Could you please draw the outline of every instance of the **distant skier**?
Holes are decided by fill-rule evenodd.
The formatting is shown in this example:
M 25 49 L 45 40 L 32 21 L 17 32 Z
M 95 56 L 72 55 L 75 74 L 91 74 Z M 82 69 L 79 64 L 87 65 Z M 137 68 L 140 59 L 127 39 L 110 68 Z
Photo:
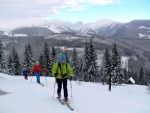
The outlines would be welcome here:
M 39 61 L 36 61 L 35 65 L 33 67 L 32 71 L 34 75 L 35 75 L 37 79 L 37 83 L 40 83 L 40 72 L 42 69 L 42 65 L 39 64 Z
M 24 77 L 27 81 L 28 79 L 29 71 L 26 69 L 24 69 L 23 72 Z
M 58 86 L 57 92 L 58 96 L 58 98 L 61 98 L 61 95 L 62 83 L 63 85 L 64 94 L 65 102 L 68 102 L 68 96 L 67 83 L 67 79 L 68 77 L 71 81 L 72 80 L 73 72 L 71 66 L 67 63 L 66 62 L 66 56 L 64 55 L 62 55 L 59 60 L 59 61 L 55 63 L 52 69 L 52 74 L 56 77 L 56 81 Z
M 105 80 L 102 80 L 102 85 L 105 85 Z

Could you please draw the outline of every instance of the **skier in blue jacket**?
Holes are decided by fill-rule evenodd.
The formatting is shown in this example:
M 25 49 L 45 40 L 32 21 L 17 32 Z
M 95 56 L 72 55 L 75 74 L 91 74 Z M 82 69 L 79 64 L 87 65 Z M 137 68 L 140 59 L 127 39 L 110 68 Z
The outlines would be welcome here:
M 26 80 L 28 80 L 28 76 L 29 72 L 27 69 L 24 69 L 23 72 L 23 74 Z

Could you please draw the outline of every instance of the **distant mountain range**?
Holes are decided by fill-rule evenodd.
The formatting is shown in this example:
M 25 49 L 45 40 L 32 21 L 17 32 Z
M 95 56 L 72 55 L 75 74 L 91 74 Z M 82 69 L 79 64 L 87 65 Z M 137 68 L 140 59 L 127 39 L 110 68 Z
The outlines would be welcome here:
M 66 51 L 69 56 L 70 59 L 71 57 L 73 48 L 77 48 L 79 58 L 80 57 L 82 57 L 84 52 L 84 48 L 86 44 L 86 42 L 90 42 L 90 37 L 93 37 L 93 42 L 98 55 L 99 55 L 99 65 L 101 65 L 102 58 L 104 51 L 105 53 L 106 46 L 110 52 L 111 52 L 114 41 L 117 45 L 119 52 L 120 55 L 123 56 L 128 59 L 126 68 L 127 67 L 131 68 L 136 71 L 140 70 L 141 65 L 142 67 L 146 69 L 150 67 L 150 20 L 134 20 L 127 23 L 122 23 L 110 20 L 101 20 L 94 23 L 91 23 L 85 24 L 81 22 L 75 23 L 71 23 L 58 20 L 53 22 L 49 21 L 41 20 L 43 21 L 36 21 L 33 23 L 29 22 L 10 31 L 9 31 L 8 35 L 4 35 L 4 30 L 0 30 L 0 40 L 2 41 L 4 49 L 4 52 L 7 58 L 12 51 L 12 48 L 15 47 L 20 57 L 21 62 L 23 62 L 24 58 L 24 54 L 25 46 L 29 43 L 31 44 L 33 51 L 35 60 L 36 58 L 37 60 L 43 51 L 44 43 L 47 42 L 50 49 L 53 47 L 55 47 L 58 54 L 60 54 Z
M 54 22 L 42 20 L 34 23 L 27 24 L 23 26 L 20 26 L 15 29 L 12 30 L 9 34 L 13 36 L 18 36 L 16 35 L 24 36 L 22 35 L 33 36 L 50 36 L 56 34 L 66 33 L 83 36 L 95 36 L 110 38 L 135 38 L 139 39 L 142 38 L 146 39 L 150 39 L 150 20 L 134 20 L 127 23 L 122 23 L 111 20 L 108 20 L 104 19 L 106 20 L 101 20 L 94 23 L 83 24 L 82 22 L 78 22 L 73 24 L 69 22 L 64 21 L 56 20 Z M 3 34 L 3 32 L 1 29 L 0 34 Z

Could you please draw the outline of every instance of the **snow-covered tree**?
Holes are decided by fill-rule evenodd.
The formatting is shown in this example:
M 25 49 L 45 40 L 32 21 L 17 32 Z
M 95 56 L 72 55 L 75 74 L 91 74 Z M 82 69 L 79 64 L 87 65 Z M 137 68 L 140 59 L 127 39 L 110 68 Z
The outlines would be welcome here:
M 66 62 L 69 63 L 71 62 L 69 61 L 67 52 L 66 49 L 64 53 L 66 56 Z
M 30 44 L 28 44 L 28 48 L 29 58 L 29 68 L 31 72 L 33 66 L 35 62 L 33 55 L 33 53 L 32 48 Z
M 85 80 L 84 79 L 83 66 L 84 65 L 82 57 L 80 60 L 79 73 L 79 81 Z
M 125 84 L 126 82 L 129 78 L 128 73 L 126 67 L 125 69 L 124 67 L 123 72 L 125 78 L 125 82 L 124 80 Z
M 28 70 L 31 71 L 35 61 L 34 60 L 33 56 L 32 47 L 31 48 L 30 44 L 29 44 L 25 46 L 24 56 L 24 60 L 23 67 L 24 67 Z
M 89 44 L 89 48 L 87 54 L 87 59 L 86 63 L 88 63 L 85 65 L 89 66 L 87 68 L 87 73 L 85 77 L 86 77 L 85 80 L 85 81 L 89 81 L 93 82 L 98 80 L 99 76 L 99 72 L 97 62 L 98 57 L 96 53 L 95 49 L 92 39 L 92 37 Z
M 17 53 L 15 53 L 15 57 L 12 59 L 14 60 L 13 65 L 13 72 L 15 75 L 19 75 L 22 74 L 22 68 L 20 62 L 19 57 Z
M 108 79 L 110 76 L 112 71 L 111 68 L 111 60 L 110 55 L 107 48 L 106 49 L 106 50 L 104 54 L 103 61 L 104 59 L 103 65 L 104 77 L 101 78 L 105 79 L 108 80 Z M 108 82 L 108 81 L 107 80 L 107 82 Z
M 8 74 L 13 75 L 13 65 L 12 56 L 10 54 L 7 62 L 7 72 Z
M 6 64 L 4 56 L 3 47 L 1 40 L 0 41 L 0 72 L 3 72 L 1 73 L 5 72 L 5 64 Z
M 72 56 L 71 64 L 74 74 L 74 78 L 75 80 L 79 80 L 79 65 L 77 52 L 75 48 L 74 48 Z
M 147 70 L 146 69 L 145 74 L 144 84 L 147 84 L 149 81 L 149 74 Z
M 51 57 L 52 55 L 51 59 L 52 57 L 52 63 L 53 65 L 56 61 L 55 62 L 56 54 L 55 49 L 56 48 L 52 47 Z
M 124 75 L 121 68 L 121 58 L 120 57 L 115 43 L 114 43 L 112 51 L 112 72 L 113 76 L 112 77 L 112 82 L 115 83 L 119 83 L 120 84 L 124 82 Z
M 44 65 L 44 61 L 43 54 L 41 54 L 39 58 L 39 63 L 42 65 Z
M 12 74 L 14 75 L 18 75 L 22 74 L 22 68 L 20 62 L 19 57 L 17 53 L 15 48 L 13 48 L 12 53 L 12 57 L 11 55 L 12 61 L 12 67 L 13 71 Z
M 50 58 L 50 50 L 49 50 L 47 42 L 46 41 L 44 47 L 43 60 L 43 64 L 44 62 L 43 67 L 44 68 L 48 69 L 50 76 L 52 74 L 51 69 L 52 71 L 52 60 Z
M 84 81 L 88 81 L 88 78 L 89 74 L 87 70 L 89 69 L 89 63 L 88 65 L 89 57 L 89 53 L 87 41 L 84 49 L 84 54 L 83 59 L 84 57 L 83 64 L 83 76 L 84 74 L 83 79 Z
M 111 71 L 112 73 L 111 64 L 111 58 L 107 48 L 106 49 L 103 60 L 104 60 L 103 69 L 104 73 L 104 77 L 101 78 L 107 80 L 107 83 L 109 83 L 109 89 L 107 90 L 111 91 L 111 77 L 112 79 Z
M 143 85 L 144 83 L 144 71 L 142 67 L 141 67 L 139 75 L 139 84 Z

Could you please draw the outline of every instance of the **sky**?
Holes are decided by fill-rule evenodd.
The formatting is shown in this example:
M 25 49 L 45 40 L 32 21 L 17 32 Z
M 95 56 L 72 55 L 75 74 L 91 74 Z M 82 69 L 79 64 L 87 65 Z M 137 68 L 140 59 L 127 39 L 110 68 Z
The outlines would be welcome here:
M 53 20 L 57 19 L 74 23 L 78 21 L 81 21 L 85 23 L 89 23 L 97 21 L 103 19 L 107 19 L 114 20 L 120 22 L 128 22 L 135 19 L 150 19 L 150 13 L 149 15 L 150 9 L 150 0 L 0 0 L 0 23 L 7 23 L 12 22 L 16 23 L 23 22 L 23 20 L 31 20 L 40 19 Z

